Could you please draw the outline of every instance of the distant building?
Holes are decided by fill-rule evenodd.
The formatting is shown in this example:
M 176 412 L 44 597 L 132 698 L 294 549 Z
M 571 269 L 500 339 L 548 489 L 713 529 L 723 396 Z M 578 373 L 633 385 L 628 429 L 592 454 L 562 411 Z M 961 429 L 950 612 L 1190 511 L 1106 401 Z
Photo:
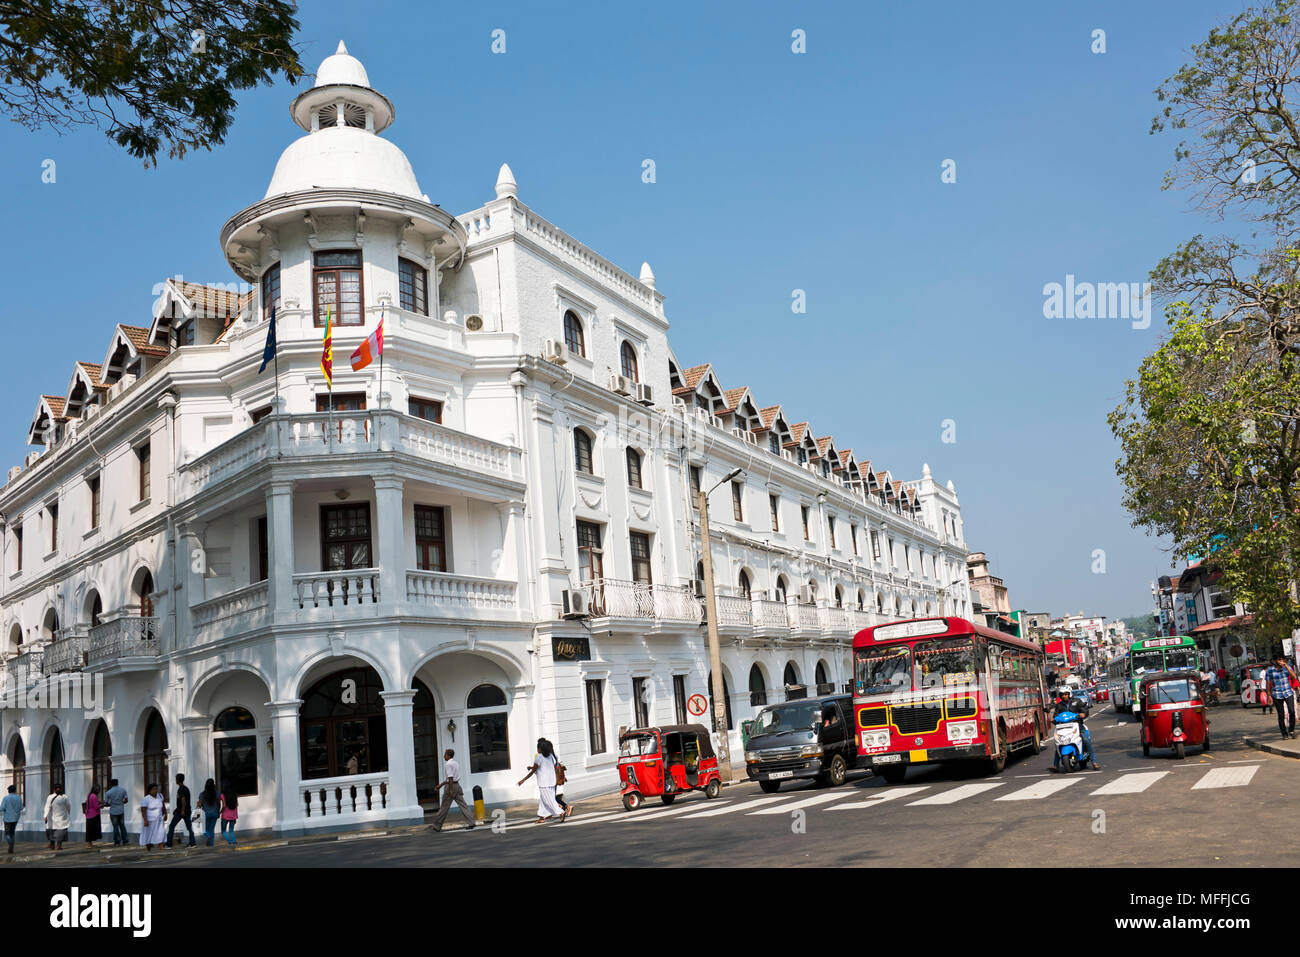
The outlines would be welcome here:
M 1012 610 L 1007 589 L 1002 579 L 990 574 L 985 552 L 970 553 L 966 558 L 968 580 L 973 604 L 979 616 L 975 621 L 1000 630 L 1013 631 L 1016 625 L 1010 617 Z
M 1247 660 L 1254 660 L 1268 653 L 1270 649 L 1256 648 L 1256 636 L 1252 615 L 1244 604 L 1235 603 L 1221 582 L 1222 570 L 1199 559 L 1190 564 L 1177 579 L 1173 579 L 1175 615 L 1180 607 L 1185 608 L 1190 627 L 1184 632 L 1196 638 L 1198 646 L 1207 652 L 1214 667 L 1224 667 L 1230 671 Z

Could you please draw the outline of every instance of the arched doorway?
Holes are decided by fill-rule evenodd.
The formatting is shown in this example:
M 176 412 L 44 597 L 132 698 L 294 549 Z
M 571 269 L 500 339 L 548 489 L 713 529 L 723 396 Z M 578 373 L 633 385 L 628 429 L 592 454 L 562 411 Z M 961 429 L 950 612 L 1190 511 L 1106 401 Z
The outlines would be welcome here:
M 310 779 L 388 771 L 386 722 L 381 679 L 373 667 L 363 666 L 340 671 L 318 681 L 302 696 L 303 704 L 300 709 L 301 767 L 303 779 Z
M 106 791 L 112 778 L 111 743 L 106 723 L 100 718 L 96 724 L 91 746 L 92 762 L 92 786 L 96 787 L 101 795 Z
M 55 787 L 62 787 L 66 790 L 66 778 L 64 758 L 64 746 L 60 732 L 55 728 L 50 737 L 47 758 L 47 762 L 49 769 L 50 787 L 51 793 Z
M 752 584 L 748 573 L 743 569 L 739 572 L 738 581 L 740 595 L 748 599 L 752 596 Z
M 166 752 L 168 745 L 166 730 L 161 717 L 156 709 L 151 709 L 145 725 L 144 744 L 142 751 L 144 779 L 145 787 L 157 783 L 165 800 L 169 799 L 169 789 Z
M 826 666 L 823 661 L 818 661 L 815 670 L 815 679 L 818 694 L 829 693 L 832 689 L 825 690 L 829 682 Z
M 11 772 L 10 784 L 16 788 L 17 793 L 26 805 L 25 780 L 26 759 L 25 748 L 21 739 L 16 737 L 10 754 Z
M 151 572 L 145 569 L 138 575 L 134 590 L 134 594 L 139 608 L 139 616 L 147 618 L 153 616 L 154 608 L 152 595 L 154 591 L 154 585 Z
M 749 680 L 750 702 L 752 706 L 759 707 L 767 704 L 765 681 L 759 665 L 755 664 L 750 667 Z
M 422 804 L 439 804 L 438 786 L 440 762 L 437 741 L 437 714 L 434 698 L 428 686 L 416 678 L 414 684 L 416 693 L 413 702 L 413 723 L 414 753 L 417 799 Z
M 248 709 L 238 706 L 223 708 L 213 723 L 214 766 L 217 770 L 213 781 L 224 794 L 232 792 L 238 797 L 257 795 L 259 790 L 257 751 L 256 720 Z M 192 786 L 198 787 L 197 780 Z

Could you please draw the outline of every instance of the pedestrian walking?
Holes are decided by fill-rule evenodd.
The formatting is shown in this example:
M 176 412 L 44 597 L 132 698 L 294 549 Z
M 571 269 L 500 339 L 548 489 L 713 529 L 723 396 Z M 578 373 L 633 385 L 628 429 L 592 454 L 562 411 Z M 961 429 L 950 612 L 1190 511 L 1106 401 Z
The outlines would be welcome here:
M 440 809 L 429 831 L 440 832 L 453 802 L 457 804 L 468 823 L 466 829 L 473 829 L 476 825 L 472 809 L 465 800 L 461 783 L 461 773 L 459 765 L 454 759 L 454 750 L 448 748 L 444 753 L 444 776 L 438 787 L 441 794 Z
M 220 795 L 221 808 L 220 813 L 222 835 L 232 849 L 236 846 L 235 828 L 238 817 L 238 797 L 229 779 L 223 782 Z
M 563 820 L 567 820 L 572 813 L 574 807 L 565 801 L 561 790 L 566 781 L 566 770 L 564 765 L 560 760 L 552 742 L 546 739 L 552 750 L 556 763 L 556 802 L 563 812 Z
M 563 820 L 562 812 L 555 800 L 557 781 L 557 762 L 551 743 L 544 738 L 540 738 L 537 743 L 538 752 L 527 774 L 517 783 L 521 786 L 531 777 L 536 775 L 539 795 L 538 818 L 535 823 L 544 824 L 552 817 L 559 817 Z
M 165 842 L 166 828 L 166 802 L 159 792 L 159 784 L 150 783 L 141 803 L 142 831 L 139 840 L 140 846 L 144 846 L 151 852 L 154 846 L 160 846 Z
M 83 805 L 86 822 L 86 842 L 88 846 L 93 847 L 96 841 L 101 840 L 102 836 L 101 812 L 102 808 L 98 794 L 98 785 L 93 784 Z
M 66 840 L 72 812 L 71 802 L 65 793 L 62 785 L 56 785 L 46 801 L 44 819 L 49 847 L 57 851 L 62 849 L 63 844 Z
M 109 780 L 109 788 L 105 795 L 105 800 L 109 809 L 110 823 L 113 831 L 114 841 L 114 846 L 126 846 L 128 842 L 128 834 L 125 821 L 125 809 L 129 801 L 129 797 L 125 789 L 120 786 L 117 778 Z
M 1296 714 L 1295 705 L 1296 690 L 1291 684 L 1297 678 L 1283 654 L 1276 654 L 1273 659 L 1273 664 L 1264 672 L 1264 680 L 1276 709 L 1279 729 L 1284 739 L 1295 737 Z
M 7 853 L 12 854 L 14 849 L 16 827 L 24 807 L 23 801 L 17 793 L 16 785 L 10 784 L 7 789 L 7 793 L 0 803 L 0 816 L 3 820 L 5 839 L 8 845 Z
M 188 847 L 196 846 L 191 816 L 192 812 L 190 791 L 184 783 L 185 777 L 183 773 L 178 773 L 175 778 L 177 786 L 175 807 L 167 834 L 166 847 L 173 848 L 174 834 L 178 823 L 183 823 L 189 835 Z
M 208 778 L 199 796 L 199 804 L 204 816 L 204 833 L 207 847 L 212 847 L 214 842 L 215 832 L 221 809 L 221 802 L 217 788 L 213 778 Z

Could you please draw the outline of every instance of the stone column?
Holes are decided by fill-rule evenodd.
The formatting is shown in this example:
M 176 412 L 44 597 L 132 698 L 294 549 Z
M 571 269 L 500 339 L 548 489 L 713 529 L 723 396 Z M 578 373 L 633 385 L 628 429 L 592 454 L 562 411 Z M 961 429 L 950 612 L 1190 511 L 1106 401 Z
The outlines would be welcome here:
M 516 597 L 522 616 L 525 620 L 532 620 L 535 596 L 529 593 L 528 584 L 530 576 L 530 568 L 534 558 L 527 550 L 524 505 L 523 501 L 513 500 L 497 505 L 507 520 L 506 540 L 509 541 L 514 554 L 514 576 L 517 583 Z
M 186 783 L 190 787 L 192 798 L 202 787 L 208 777 L 216 778 L 215 758 L 209 755 L 206 745 L 211 718 L 204 715 L 185 717 L 181 719 L 182 743 L 178 753 L 183 765 L 172 770 L 186 774 Z
M 394 476 L 376 476 L 373 480 L 375 490 L 376 512 L 373 521 L 376 536 L 375 553 L 371 561 L 379 568 L 380 616 L 392 615 L 404 605 L 406 597 L 406 568 L 414 562 L 407 562 L 404 529 L 404 480 Z
M 412 689 L 379 693 L 384 702 L 388 749 L 389 783 L 387 798 L 387 821 L 395 826 L 423 823 L 423 812 L 418 800 L 415 777 L 413 724 L 413 703 L 416 692 Z
M 266 494 L 267 518 L 269 593 L 269 604 L 273 617 L 287 616 L 298 608 L 294 595 L 292 577 L 295 569 L 292 506 L 293 483 L 289 481 L 272 481 L 268 486 Z
M 91 784 L 92 763 L 87 760 L 70 761 L 65 758 L 64 764 L 65 782 L 65 791 L 71 800 L 72 812 L 69 833 L 69 840 L 84 841 L 87 823 L 81 807 L 88 795 Z M 100 814 L 101 830 L 105 832 L 111 841 L 111 824 L 108 819 L 107 809 Z M 103 804 L 103 793 L 99 799 Z M 33 808 L 29 800 L 29 811 Z
M 299 710 L 303 702 L 299 699 L 268 702 L 273 727 L 275 794 L 275 820 L 272 831 L 275 836 L 294 836 L 304 833 L 304 803 L 300 794 L 301 776 L 301 755 L 299 729 Z

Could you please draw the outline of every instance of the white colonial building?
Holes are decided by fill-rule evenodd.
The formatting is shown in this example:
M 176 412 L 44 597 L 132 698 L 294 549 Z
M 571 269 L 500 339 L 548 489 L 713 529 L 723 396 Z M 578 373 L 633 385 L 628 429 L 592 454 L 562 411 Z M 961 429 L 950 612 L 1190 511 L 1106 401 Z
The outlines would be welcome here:
M 241 828 L 285 834 L 419 820 L 434 798 L 442 748 L 452 747 L 489 803 L 515 800 L 539 735 L 551 738 L 569 769 L 571 795 L 614 789 L 619 727 L 695 720 L 689 699 L 709 693 L 697 516 L 691 494 L 741 467 L 745 472 L 711 499 L 723 666 L 734 733 L 762 702 L 847 686 L 853 632 L 876 621 L 940 612 L 970 614 L 961 513 L 953 485 L 897 477 L 741 388 L 725 388 L 712 364 L 682 368 L 669 347 L 662 295 L 648 266 L 631 276 L 526 207 L 506 166 L 487 205 L 456 217 L 428 200 L 400 148 L 381 136 L 396 111 L 341 45 L 291 107 L 303 134 L 283 152 L 265 196 L 226 222 L 219 238 L 242 287 L 225 289 L 170 280 L 140 324 L 104 329 L 111 344 L 100 362 L 77 362 L 64 395 L 41 396 L 28 439 L 36 448 L 0 490 L 4 648 L 3 783 L 19 783 L 35 811 L 55 781 L 80 802 L 91 785 L 115 776 L 135 796 L 183 771 L 194 789 L 210 776 L 241 792 Z M 48 675 L 103 676 L 102 714 L 36 707 L 13 696 Z M 384 320 L 383 365 L 352 372 L 347 357 Z M 319 367 L 327 316 L 334 340 L 333 390 Z M 278 335 L 278 362 L 259 373 L 272 308 Z M 28 812 L 23 830 L 40 831 L 40 813 Z

